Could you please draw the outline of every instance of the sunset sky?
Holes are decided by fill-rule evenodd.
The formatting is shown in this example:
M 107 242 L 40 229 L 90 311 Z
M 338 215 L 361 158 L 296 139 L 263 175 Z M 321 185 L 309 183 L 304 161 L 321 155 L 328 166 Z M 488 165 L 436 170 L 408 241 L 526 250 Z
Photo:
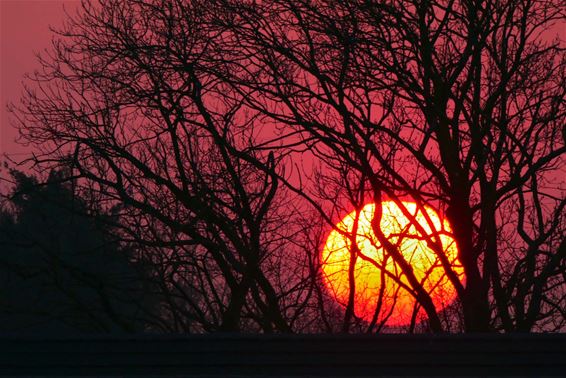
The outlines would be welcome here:
M 72 13 L 80 1 L 44 0 L 0 0 L 0 100 L 1 104 L 0 111 L 0 155 L 6 154 L 15 158 L 26 152 L 26 148 L 15 143 L 17 132 L 10 124 L 10 117 L 6 109 L 7 103 L 12 102 L 17 103 L 22 89 L 22 81 L 26 72 L 31 72 L 39 66 L 34 53 L 40 52 L 49 47 L 52 35 L 49 29 L 50 25 L 56 27 L 60 26 L 65 17 L 64 9 Z
M 544 1 L 529 7 L 519 0 L 492 3 L 442 0 L 435 2 L 374 2 L 269 0 L 258 2 L 197 0 L 83 0 L 51 0 L 0 0 L 0 237 L 0 247 L 11 245 L 14 251 L 0 256 L 0 266 L 34 266 L 21 257 L 20 248 L 36 249 L 51 259 L 54 272 L 106 265 L 78 260 L 76 268 L 50 257 L 62 253 L 111 251 L 128 269 L 138 263 L 153 264 L 139 276 L 139 301 L 124 295 L 137 308 L 145 307 L 145 282 L 156 282 L 162 292 L 148 295 L 147 319 L 126 312 L 116 329 L 187 332 L 382 332 L 541 332 L 566 330 L 564 264 L 566 253 L 564 107 L 564 45 L 566 29 L 560 0 L 547 9 Z M 74 213 L 82 212 L 86 219 L 100 221 L 108 235 L 74 231 Z M 51 228 L 63 215 L 53 203 L 70 213 L 58 240 Z M 68 237 L 101 245 L 61 247 Z M 3 312 L 17 314 L 0 301 L 0 325 Z M 187 302 L 172 300 L 166 311 L 161 304 L 178 295 Z M 14 256 L 25 263 L 5 263 L 4 256 Z M 114 250 L 105 248 L 106 238 L 115 242 Z M 101 274 L 100 282 L 119 287 Z M 14 104 L 16 117 L 7 111 Z M 53 33 L 65 29 L 64 38 Z M 129 269 L 116 275 L 128 277 Z
M 43 51 L 50 46 L 52 34 L 48 27 L 52 26 L 56 28 L 61 25 L 65 18 L 65 10 L 72 14 L 80 4 L 80 0 L 0 0 L 0 123 L 0 155 L 7 154 L 12 157 L 22 156 L 29 150 L 15 142 L 17 131 L 10 125 L 10 116 L 5 107 L 10 102 L 17 103 L 22 89 L 24 74 L 38 68 L 37 60 L 35 53 Z M 555 37 L 558 33 L 562 39 L 566 39 L 566 28 L 562 25 L 556 25 L 554 29 L 549 31 L 549 36 Z

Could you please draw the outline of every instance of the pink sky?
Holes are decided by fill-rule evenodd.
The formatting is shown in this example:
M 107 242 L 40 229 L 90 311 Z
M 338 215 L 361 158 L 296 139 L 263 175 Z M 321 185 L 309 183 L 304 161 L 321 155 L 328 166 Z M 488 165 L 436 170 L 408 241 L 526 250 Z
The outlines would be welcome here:
M 65 17 L 64 8 L 72 13 L 80 2 L 76 0 L 0 0 L 0 162 L 3 158 L 5 153 L 17 160 L 30 150 L 15 143 L 17 132 L 10 124 L 10 116 L 6 109 L 6 104 L 10 102 L 17 103 L 22 90 L 22 81 L 26 72 L 32 72 L 39 67 L 34 53 L 40 52 L 49 47 L 52 36 L 48 26 L 60 27 Z
M 48 26 L 59 27 L 65 18 L 64 8 L 72 14 L 80 4 L 80 0 L 0 0 L 0 162 L 5 154 L 16 160 L 22 159 L 29 149 L 16 143 L 17 131 L 10 125 L 10 116 L 6 109 L 6 104 L 10 102 L 17 103 L 22 91 L 22 83 L 25 72 L 32 72 L 39 67 L 35 54 L 49 48 L 52 34 Z M 560 35 L 563 40 L 566 36 L 565 23 L 554 25 L 548 36 Z

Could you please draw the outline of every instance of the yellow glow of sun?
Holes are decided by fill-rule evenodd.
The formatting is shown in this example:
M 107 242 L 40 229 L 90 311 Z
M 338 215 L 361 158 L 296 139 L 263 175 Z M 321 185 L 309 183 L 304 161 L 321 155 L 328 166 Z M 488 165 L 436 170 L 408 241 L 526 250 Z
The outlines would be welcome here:
M 441 221 L 437 213 L 428 207 L 424 208 L 430 220 L 430 224 L 414 202 L 402 202 L 402 204 L 424 230 L 426 235 L 420 234 L 415 226 L 394 201 L 383 201 L 382 206 L 383 212 L 380 224 L 380 229 L 390 242 L 396 245 L 406 261 L 411 265 L 416 277 L 425 289 L 429 292 L 437 311 L 452 303 L 456 296 L 455 288 L 448 279 L 437 255 L 424 239 L 429 235 L 440 238 L 442 249 L 452 268 L 459 277 L 463 276 L 463 269 L 457 258 L 457 248 L 447 221 Z M 368 204 L 360 212 L 355 240 L 361 256 L 356 258 L 354 266 L 354 313 L 368 322 L 372 320 L 376 311 L 381 288 L 383 288 L 383 301 L 377 318 L 379 322 L 388 316 L 386 324 L 394 327 L 409 324 L 415 307 L 415 298 L 402 285 L 411 286 L 400 268 L 384 250 L 372 230 L 371 223 L 375 208 L 375 204 Z M 322 269 L 326 287 L 338 302 L 345 306 L 348 301 L 350 290 L 348 271 L 352 249 L 349 234 L 351 235 L 355 224 L 356 211 L 346 216 L 329 235 L 322 251 Z M 424 313 L 423 309 L 418 309 L 419 319 Z

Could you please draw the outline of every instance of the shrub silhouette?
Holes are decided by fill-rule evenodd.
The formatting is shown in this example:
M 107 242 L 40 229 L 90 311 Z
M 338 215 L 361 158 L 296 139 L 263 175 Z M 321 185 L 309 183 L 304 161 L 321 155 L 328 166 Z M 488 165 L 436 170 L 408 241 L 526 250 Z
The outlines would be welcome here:
M 64 333 L 134 332 L 144 330 L 143 316 L 154 302 L 145 294 L 142 268 L 131 261 L 132 251 L 121 248 L 116 238 L 111 237 L 109 226 L 110 215 L 96 214 L 88 210 L 85 201 L 73 193 L 73 185 L 64 181 L 62 172 L 52 170 L 46 183 L 42 184 L 34 177 L 15 171 L 11 171 L 16 184 L 9 200 L 0 210 L 0 332 Z

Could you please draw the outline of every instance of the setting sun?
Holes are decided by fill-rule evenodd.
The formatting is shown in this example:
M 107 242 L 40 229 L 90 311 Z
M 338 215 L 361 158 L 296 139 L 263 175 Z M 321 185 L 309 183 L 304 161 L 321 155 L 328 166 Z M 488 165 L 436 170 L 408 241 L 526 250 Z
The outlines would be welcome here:
M 326 287 L 337 301 L 345 306 L 348 301 L 350 290 L 348 269 L 351 262 L 355 261 L 353 274 L 354 278 L 354 311 L 357 316 L 369 322 L 374 316 L 378 303 L 382 303 L 378 312 L 377 322 L 387 318 L 386 325 L 399 326 L 410 323 L 415 307 L 415 298 L 404 286 L 410 289 L 410 284 L 397 263 L 385 252 L 371 228 L 371 222 L 375 208 L 375 204 L 367 204 L 359 214 L 356 232 L 356 211 L 352 212 L 343 218 L 329 235 L 322 252 L 322 266 Z M 462 276 L 463 270 L 457 259 L 457 249 L 448 222 L 441 219 L 434 210 L 425 207 L 427 218 L 414 202 L 402 202 L 402 206 L 412 215 L 425 232 L 424 236 L 415 226 L 394 201 L 383 201 L 382 206 L 383 211 L 380 227 L 383 233 L 392 244 L 396 245 L 406 261 L 410 264 L 416 277 L 427 292 L 429 292 L 437 311 L 452 303 L 456 296 L 455 289 L 448 279 L 437 255 L 425 239 L 440 240 L 445 255 L 456 274 Z M 353 233 L 360 253 L 352 260 L 351 258 Z M 419 310 L 419 316 L 425 313 Z

